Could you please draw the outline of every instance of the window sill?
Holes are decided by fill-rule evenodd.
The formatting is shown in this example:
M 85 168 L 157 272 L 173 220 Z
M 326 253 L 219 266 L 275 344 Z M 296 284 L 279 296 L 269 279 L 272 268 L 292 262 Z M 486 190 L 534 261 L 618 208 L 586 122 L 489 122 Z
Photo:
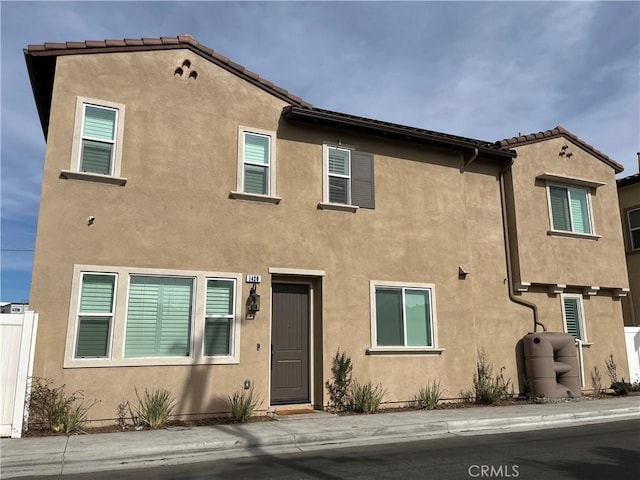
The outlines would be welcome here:
M 230 198 L 234 199 L 252 201 L 274 204 L 279 204 L 282 198 L 273 196 L 255 194 L 247 193 L 236 191 L 232 191 L 229 195 Z
M 68 170 L 61 170 L 60 174 L 60 178 L 75 180 L 89 181 L 101 183 L 111 184 L 120 186 L 124 186 L 127 182 L 127 178 L 106 175 L 84 172 L 80 172 Z
M 567 237 L 592 240 L 597 240 L 603 237 L 599 235 L 585 234 L 565 231 L 549 230 L 546 235 L 552 236 Z
M 415 347 L 374 347 L 366 349 L 366 355 L 413 355 L 440 355 L 447 350 L 443 348 Z
M 329 203 L 322 202 L 318 204 L 318 209 L 325 210 L 341 211 L 345 212 L 354 213 L 360 208 L 354 205 L 343 204 Z
M 145 366 L 161 366 L 184 365 L 236 365 L 240 363 L 238 358 L 234 357 L 201 357 L 197 359 L 190 357 L 155 357 L 151 358 L 122 358 L 118 359 L 100 358 L 93 358 L 64 360 L 64 368 L 107 368 L 122 367 Z

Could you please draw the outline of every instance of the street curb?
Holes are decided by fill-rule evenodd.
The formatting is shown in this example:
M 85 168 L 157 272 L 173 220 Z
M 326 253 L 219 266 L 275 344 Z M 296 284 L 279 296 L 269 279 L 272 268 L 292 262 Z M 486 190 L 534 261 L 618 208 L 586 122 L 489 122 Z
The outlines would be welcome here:
M 158 445 L 146 444 L 134 452 L 110 454 L 98 448 L 91 447 L 87 437 L 71 437 L 62 453 L 48 454 L 46 458 L 30 459 L 25 465 L 25 455 L 2 460 L 2 478 L 83 473 L 90 471 L 118 470 L 145 467 L 150 468 L 164 465 L 210 461 L 222 458 L 234 458 L 252 455 L 267 455 L 371 444 L 407 442 L 453 435 L 479 435 L 534 430 L 617 421 L 640 418 L 640 406 L 598 411 L 466 420 L 442 420 L 420 421 L 410 424 L 353 427 L 331 432 L 288 433 L 277 425 L 273 425 L 274 432 L 258 438 L 246 429 L 226 429 L 229 438 L 221 440 L 199 441 L 172 445 L 170 451 L 165 444 Z

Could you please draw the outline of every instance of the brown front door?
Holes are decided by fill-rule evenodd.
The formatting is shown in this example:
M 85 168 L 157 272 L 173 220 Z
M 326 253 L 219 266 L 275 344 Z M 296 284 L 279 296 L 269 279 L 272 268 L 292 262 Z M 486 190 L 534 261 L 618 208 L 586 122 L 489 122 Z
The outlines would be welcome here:
M 279 405 L 293 403 L 310 403 L 309 386 L 309 347 L 310 315 L 309 286 L 300 284 L 274 283 L 272 301 L 271 366 L 271 405 Z

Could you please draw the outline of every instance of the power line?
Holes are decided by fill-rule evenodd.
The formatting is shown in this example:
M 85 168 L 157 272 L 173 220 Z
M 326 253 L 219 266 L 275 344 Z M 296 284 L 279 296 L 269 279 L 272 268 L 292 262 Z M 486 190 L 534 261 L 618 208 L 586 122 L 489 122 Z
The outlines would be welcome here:
M 15 248 L 17 249 L 11 248 L 0 248 L 0 251 L 15 252 L 33 252 L 34 250 L 33 248 L 29 249 L 25 249 Z

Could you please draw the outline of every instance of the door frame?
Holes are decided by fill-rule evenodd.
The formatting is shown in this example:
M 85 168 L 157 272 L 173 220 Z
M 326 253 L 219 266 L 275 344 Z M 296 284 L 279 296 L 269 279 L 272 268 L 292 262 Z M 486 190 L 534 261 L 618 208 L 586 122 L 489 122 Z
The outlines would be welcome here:
M 307 285 L 309 294 L 309 313 L 308 360 L 309 402 L 295 405 L 313 405 L 314 393 L 314 359 L 315 355 L 314 346 L 314 317 L 315 295 L 313 281 L 310 279 L 305 279 L 292 275 L 290 279 L 285 275 L 272 274 L 271 278 L 270 293 L 269 332 L 269 347 L 271 349 L 273 324 L 273 284 L 286 284 Z M 271 351 L 269 357 L 268 403 L 268 408 L 282 407 L 287 405 L 272 405 L 271 389 L 272 385 Z

